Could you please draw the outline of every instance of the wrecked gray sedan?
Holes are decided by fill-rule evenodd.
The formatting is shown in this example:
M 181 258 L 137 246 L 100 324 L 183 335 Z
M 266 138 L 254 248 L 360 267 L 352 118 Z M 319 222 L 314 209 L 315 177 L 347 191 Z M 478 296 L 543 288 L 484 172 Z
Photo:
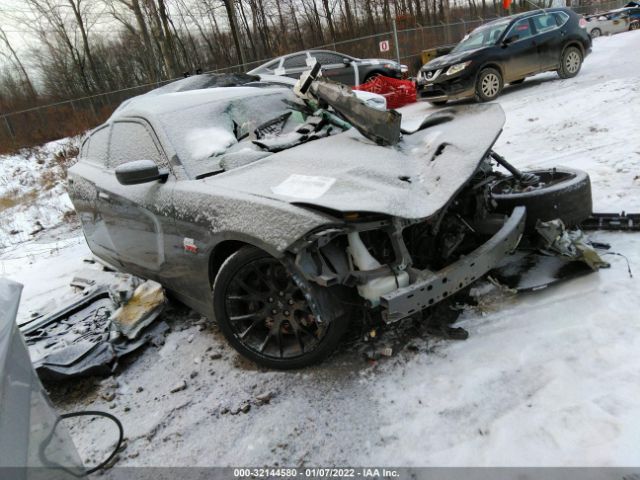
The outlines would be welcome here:
M 177 299 L 217 322 L 231 345 L 250 360 L 273 368 L 296 368 L 322 360 L 337 346 L 350 321 L 360 315 L 388 323 L 421 315 L 495 269 L 516 272 L 526 253 L 540 248 L 561 253 L 568 262 L 584 255 L 584 248 L 573 249 L 564 228 L 577 225 L 591 215 L 591 189 L 587 173 L 557 168 L 523 174 L 491 149 L 506 121 L 499 105 L 464 106 L 431 111 L 425 105 L 423 118 L 404 125 L 398 112 L 373 110 L 357 99 L 347 87 L 306 77 L 302 87 L 294 89 L 250 79 L 227 86 L 141 96 L 124 103 L 105 124 L 94 130 L 83 143 L 80 160 L 70 171 L 69 192 L 81 220 L 88 245 L 95 254 L 117 268 L 161 283 Z M 520 246 L 520 256 L 510 255 Z

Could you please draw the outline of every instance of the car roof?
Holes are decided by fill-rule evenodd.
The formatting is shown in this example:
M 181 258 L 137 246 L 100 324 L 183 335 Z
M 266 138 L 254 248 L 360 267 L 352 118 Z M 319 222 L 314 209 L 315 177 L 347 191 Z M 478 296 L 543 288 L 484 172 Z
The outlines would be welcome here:
M 254 68 L 247 73 L 252 74 L 256 74 L 260 73 L 263 68 L 271 63 L 275 61 L 279 61 L 283 59 L 287 59 L 294 56 L 302 54 L 306 54 L 311 52 L 316 53 L 327 53 L 339 55 L 344 57 L 348 57 L 355 60 L 362 60 L 358 57 L 333 50 L 321 49 L 308 49 L 290 53 L 276 57 L 266 61 L 262 64 Z
M 561 12 L 569 13 L 571 11 L 569 9 L 560 7 L 554 7 L 552 8 L 538 9 L 503 17 L 499 17 L 489 22 L 480 26 L 482 27 L 507 21 L 512 22 L 520 19 L 538 15 L 542 13 L 546 13 Z

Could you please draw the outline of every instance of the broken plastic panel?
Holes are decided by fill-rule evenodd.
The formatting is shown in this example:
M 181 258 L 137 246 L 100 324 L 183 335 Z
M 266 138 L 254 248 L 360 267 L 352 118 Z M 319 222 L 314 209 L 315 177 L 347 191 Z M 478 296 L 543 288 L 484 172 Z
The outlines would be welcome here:
M 167 323 L 155 321 L 164 308 L 166 301 L 164 291 L 160 285 L 131 275 L 99 270 L 85 270 L 75 277 L 70 284 L 78 292 L 52 311 L 37 317 L 21 327 L 35 369 L 41 377 L 50 379 L 94 375 L 109 375 L 115 370 L 119 358 L 136 350 L 168 329 Z

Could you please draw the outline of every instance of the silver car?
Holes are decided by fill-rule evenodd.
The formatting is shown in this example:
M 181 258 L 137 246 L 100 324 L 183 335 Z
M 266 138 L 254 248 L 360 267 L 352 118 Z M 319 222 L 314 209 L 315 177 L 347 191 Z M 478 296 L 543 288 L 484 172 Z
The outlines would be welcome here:
M 631 16 L 631 10 L 627 8 L 587 17 L 585 17 L 586 21 L 585 28 L 592 38 L 596 38 L 602 35 L 610 35 L 640 28 L 640 22 Z
M 311 50 L 297 52 L 276 58 L 248 72 L 249 74 L 286 76 L 297 79 L 306 71 L 310 69 L 316 61 L 321 64 L 323 76 L 337 82 L 347 85 L 359 85 L 366 82 L 377 75 L 381 75 L 394 78 L 400 78 L 408 71 L 408 67 L 392 60 L 386 59 L 360 59 L 338 52 L 327 50 Z

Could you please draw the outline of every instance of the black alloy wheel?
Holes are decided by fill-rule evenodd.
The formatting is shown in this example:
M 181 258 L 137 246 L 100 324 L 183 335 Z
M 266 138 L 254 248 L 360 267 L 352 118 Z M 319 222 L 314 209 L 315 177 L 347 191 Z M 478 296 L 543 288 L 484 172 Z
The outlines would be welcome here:
M 254 247 L 244 247 L 230 257 L 222 266 L 214 284 L 214 306 L 216 318 L 223 333 L 232 346 L 241 354 L 261 365 L 279 369 L 299 368 L 318 362 L 327 356 L 337 345 L 347 326 L 346 318 L 324 319 L 320 322 L 302 288 L 279 260 Z

